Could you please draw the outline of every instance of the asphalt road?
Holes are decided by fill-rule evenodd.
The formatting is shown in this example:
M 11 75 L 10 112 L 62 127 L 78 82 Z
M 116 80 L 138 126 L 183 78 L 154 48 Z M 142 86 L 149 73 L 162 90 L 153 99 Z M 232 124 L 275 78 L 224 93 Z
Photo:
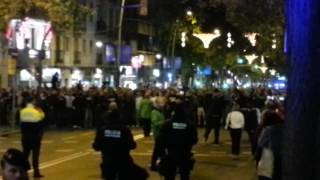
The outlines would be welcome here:
M 100 179 L 100 170 L 99 165 L 101 161 L 100 153 L 92 151 L 91 145 L 94 135 L 94 130 L 50 130 L 45 133 L 42 143 L 42 150 L 40 159 L 41 163 L 40 167 L 41 171 L 44 176 L 43 180 L 55 180 L 59 179 L 70 180 L 93 180 Z M 199 142 L 194 148 L 196 163 L 191 175 L 192 180 L 255 180 L 254 162 L 250 153 L 250 148 L 244 133 L 242 143 L 240 160 L 233 160 L 229 154 L 231 145 L 229 135 L 226 131 L 222 131 L 222 145 L 218 146 L 211 144 L 206 144 L 202 142 L 203 129 L 199 129 Z M 152 138 L 144 138 L 140 129 L 132 129 L 133 133 L 139 147 L 131 153 L 136 163 L 141 166 L 148 169 L 154 142 Z M 0 155 L 2 156 L 6 149 L 13 147 L 21 149 L 20 140 L 20 134 L 16 133 L 6 137 L 0 137 Z M 158 180 L 162 179 L 157 172 L 150 172 L 150 180 Z

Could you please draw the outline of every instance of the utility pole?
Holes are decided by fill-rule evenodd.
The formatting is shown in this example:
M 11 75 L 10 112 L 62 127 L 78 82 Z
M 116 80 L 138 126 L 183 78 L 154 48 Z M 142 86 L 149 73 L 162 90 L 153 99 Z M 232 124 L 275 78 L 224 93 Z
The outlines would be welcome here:
M 119 19 L 118 30 L 118 34 L 117 53 L 115 67 L 115 86 L 118 87 L 119 87 L 120 83 L 120 69 L 119 71 L 120 63 L 121 53 L 122 37 L 122 26 L 124 10 L 125 0 L 122 0 L 121 3 Z
M 178 27 L 177 26 L 178 20 L 177 20 L 173 27 L 174 28 L 173 31 L 172 41 L 171 48 L 171 56 L 170 60 L 171 68 L 172 80 L 171 84 L 173 81 L 173 77 L 176 77 L 172 75 L 174 75 L 175 67 L 174 68 L 175 64 L 175 49 L 176 43 L 177 29 Z

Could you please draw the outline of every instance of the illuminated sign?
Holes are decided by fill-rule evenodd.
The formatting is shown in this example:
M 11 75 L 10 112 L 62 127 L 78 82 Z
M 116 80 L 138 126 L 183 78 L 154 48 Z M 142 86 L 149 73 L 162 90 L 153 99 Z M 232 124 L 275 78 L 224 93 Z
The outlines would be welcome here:
M 22 50 L 29 49 L 29 58 L 36 58 L 41 49 L 48 50 L 50 44 L 53 36 L 51 23 L 46 21 L 35 19 L 29 18 L 27 17 L 22 20 L 18 19 L 12 19 L 9 23 L 6 33 L 6 37 L 9 43 L 8 42 L 9 49 L 15 49 Z M 50 53 L 45 53 L 48 55 Z

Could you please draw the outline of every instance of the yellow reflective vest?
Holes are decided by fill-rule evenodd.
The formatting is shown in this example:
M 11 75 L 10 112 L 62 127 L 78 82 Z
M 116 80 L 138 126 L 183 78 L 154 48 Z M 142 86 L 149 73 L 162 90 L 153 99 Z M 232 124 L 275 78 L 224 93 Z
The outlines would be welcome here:
M 24 108 L 20 110 L 20 121 L 23 122 L 35 123 L 40 122 L 44 119 L 45 115 L 43 111 L 40 109 L 35 108 L 32 104 L 26 104 L 28 105 Z

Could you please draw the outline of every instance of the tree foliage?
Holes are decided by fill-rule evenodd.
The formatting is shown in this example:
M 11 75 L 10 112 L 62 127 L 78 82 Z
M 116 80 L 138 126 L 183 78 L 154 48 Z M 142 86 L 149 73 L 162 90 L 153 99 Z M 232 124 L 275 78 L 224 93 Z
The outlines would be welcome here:
M 283 11 L 283 2 L 274 0 L 244 0 L 240 1 L 220 0 L 183 0 L 173 3 L 169 0 L 163 0 L 158 3 L 154 12 L 156 13 L 155 20 L 160 41 L 158 42 L 164 52 L 172 43 L 173 34 L 176 33 L 175 55 L 183 57 L 184 63 L 195 63 L 199 65 L 209 65 L 216 69 L 219 69 L 225 66 L 232 66 L 236 64 L 237 57 L 242 57 L 248 53 L 253 53 L 266 56 L 266 62 L 271 68 L 275 68 L 283 72 L 283 68 L 285 63 L 284 59 L 283 47 L 284 31 L 283 26 L 284 22 Z M 214 40 L 211 44 L 209 49 L 203 48 L 201 41 L 191 35 L 195 32 L 211 32 L 216 28 L 220 29 L 222 33 L 220 37 Z M 245 32 L 255 32 L 259 34 L 257 38 L 257 44 L 254 48 L 244 36 Z M 231 48 L 226 48 L 227 33 L 232 32 L 232 38 L 236 44 Z M 187 32 L 187 37 L 186 48 L 181 48 L 180 36 L 181 32 Z M 185 14 L 188 9 L 193 10 L 193 17 L 189 17 Z M 277 49 L 271 49 L 273 39 L 277 41 Z M 174 7 L 175 11 L 169 11 L 167 7 Z
M 93 11 L 88 7 L 77 0 L 0 0 L 0 29 L 5 29 L 7 22 L 11 19 L 21 19 L 25 17 L 30 17 L 42 19 L 46 20 L 51 21 L 54 25 L 55 30 L 70 29 L 81 24 L 85 19 L 88 15 L 92 15 Z

